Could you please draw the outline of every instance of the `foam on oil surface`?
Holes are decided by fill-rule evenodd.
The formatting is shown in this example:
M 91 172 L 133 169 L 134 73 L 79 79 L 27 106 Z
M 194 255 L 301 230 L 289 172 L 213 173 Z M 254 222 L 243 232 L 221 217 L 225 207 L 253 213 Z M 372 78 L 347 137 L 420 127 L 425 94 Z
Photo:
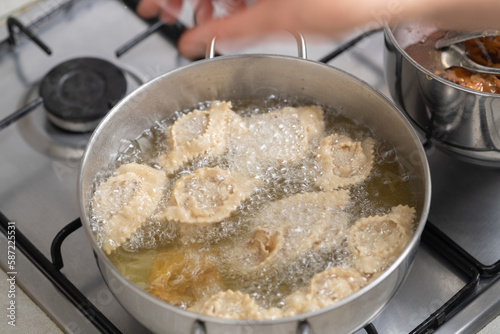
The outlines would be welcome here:
M 273 97 L 259 104 L 245 100 L 233 101 L 233 110 L 245 117 L 250 130 L 257 135 L 242 140 L 234 139 L 229 143 L 228 154 L 215 158 L 198 159 L 186 165 L 169 178 L 168 190 L 177 179 L 199 168 L 218 166 L 223 169 L 241 170 L 261 180 L 249 199 L 242 203 L 231 216 L 219 223 L 200 226 L 150 220 L 122 247 L 110 255 L 110 259 L 125 276 L 143 288 L 147 286 L 151 263 L 158 253 L 174 248 L 204 247 L 213 251 L 220 260 L 219 274 L 223 285 L 230 289 L 248 293 L 263 307 L 282 306 L 284 297 L 301 287 L 306 286 L 313 275 L 332 266 L 349 265 L 350 260 L 345 242 L 329 252 L 306 252 L 282 266 L 248 276 L 229 259 L 235 246 L 247 241 L 256 223 L 255 218 L 266 204 L 300 193 L 318 191 L 315 182 L 319 172 L 319 167 L 313 155 L 314 147 L 304 157 L 290 163 L 278 162 L 271 157 L 292 157 L 297 147 L 297 133 L 295 124 L 281 125 L 277 123 L 268 124 L 259 120 L 259 114 L 290 105 L 304 105 L 292 100 L 280 100 Z M 362 140 L 369 136 L 376 139 L 374 166 L 367 180 L 350 188 L 351 203 L 348 208 L 349 224 L 353 223 L 356 218 L 387 213 L 391 207 L 400 204 L 416 205 L 410 186 L 407 173 L 398 161 L 396 152 L 392 147 L 357 123 L 341 115 L 330 107 L 325 107 L 326 135 L 337 133 L 349 136 L 355 140 Z M 129 147 L 119 154 L 114 165 L 102 176 L 101 180 L 109 176 L 116 167 L 124 163 L 137 162 L 159 168 L 155 163 L 155 159 L 166 150 L 166 130 L 181 113 L 156 124 L 139 138 L 131 141 Z M 314 228 L 314 219 L 303 219 L 299 227 L 305 230 Z M 94 220 L 93 229 L 98 235 L 101 230 L 100 223 Z M 199 108 L 205 108 L 209 104 L 200 104 Z M 199 131 L 196 124 L 191 132 Z M 264 159 L 259 158 L 259 154 L 264 154 Z M 268 141 L 275 144 L 268 147 Z

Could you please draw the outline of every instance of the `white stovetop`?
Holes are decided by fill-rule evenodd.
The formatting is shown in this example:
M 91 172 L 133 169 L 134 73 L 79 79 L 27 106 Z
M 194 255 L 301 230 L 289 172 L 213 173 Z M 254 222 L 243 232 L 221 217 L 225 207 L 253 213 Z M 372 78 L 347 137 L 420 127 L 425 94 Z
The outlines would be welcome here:
M 8 326 L 5 318 L 0 322 L 0 332 L 3 333 L 60 333 L 61 330 L 52 321 L 34 302 L 19 289 L 16 297 L 18 314 L 16 328 Z M 0 26 L 9 14 L 20 13 L 24 12 L 29 6 L 40 0 L 0 0 Z M 0 270 L 0 305 L 6 306 L 7 302 L 7 295 L 8 287 L 5 273 Z M 489 334 L 500 333 L 500 315 L 482 330 L 477 334 Z

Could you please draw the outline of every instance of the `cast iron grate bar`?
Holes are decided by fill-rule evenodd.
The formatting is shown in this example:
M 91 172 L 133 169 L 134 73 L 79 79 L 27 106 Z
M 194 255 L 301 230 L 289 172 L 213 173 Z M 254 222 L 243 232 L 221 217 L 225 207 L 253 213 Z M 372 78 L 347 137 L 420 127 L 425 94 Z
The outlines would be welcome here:
M 151 19 L 143 19 L 143 21 L 147 22 L 150 26 L 146 31 L 134 37 L 129 41 L 127 42 L 116 51 L 116 56 L 119 57 L 143 40 L 152 34 L 158 31 L 161 34 L 174 46 L 176 47 L 179 39 L 186 28 L 181 22 L 177 21 L 172 24 L 165 24 L 156 18 Z M 132 12 L 136 13 L 136 8 L 140 0 L 121 0 Z
M 447 239 L 447 243 L 452 247 L 453 247 L 457 258 L 461 259 L 462 262 L 467 263 L 476 270 L 477 270 L 481 278 L 488 278 L 496 275 L 500 273 L 500 260 L 495 263 L 490 265 L 486 265 L 479 261 L 473 256 L 446 236 L 447 235 L 432 224 L 429 224 L 429 231 L 443 239 Z
M 142 33 L 134 37 L 116 50 L 115 53 L 116 57 L 120 57 L 132 48 L 151 35 L 155 33 L 164 29 L 168 29 L 167 37 L 172 44 L 176 45 L 178 40 L 185 28 L 179 21 L 171 25 L 165 25 L 162 21 L 158 21 L 151 25 L 148 29 Z
M 136 45 L 145 39 L 149 36 L 156 32 L 164 25 L 162 21 L 158 21 L 147 29 L 147 30 L 135 37 L 131 40 L 127 42 L 122 46 L 116 50 L 115 54 L 118 58 L 120 57 L 129 50 Z
M 121 333 L 73 284 L 40 252 L 22 232 L 16 226 L 16 246 L 52 283 L 101 333 L 114 333 L 119 334 Z M 0 214 L 0 230 L 7 238 L 9 221 L 1 211 Z
M 54 238 L 51 245 L 51 256 L 53 265 L 56 269 L 61 270 L 64 266 L 62 258 L 62 252 L 61 248 L 62 244 L 66 237 L 81 227 L 82 225 L 80 218 L 77 218 L 58 232 L 58 233 Z
M 21 37 L 21 32 L 28 36 L 32 40 L 38 39 L 40 43 L 36 43 L 46 52 L 50 51 L 51 52 L 49 48 L 34 35 L 34 29 L 38 30 L 59 14 L 68 11 L 74 4 L 84 0 L 67 0 L 65 1 L 61 0 L 47 5 L 48 8 L 44 8 L 41 15 L 36 15 L 37 18 L 33 21 L 27 24 L 22 24 L 15 18 L 10 17 L 10 24 L 8 22 L 9 36 L 0 42 L 0 53 L 12 49 L 12 47 L 18 44 L 18 37 Z M 14 25 L 18 27 L 19 32 L 12 29 Z M 31 34 L 36 38 L 35 39 L 31 36 L 28 35 Z
M 40 97 L 35 100 L 29 103 L 25 106 L 6 117 L 0 120 L 0 131 L 7 127 L 11 124 L 18 121 L 20 119 L 32 111 L 33 111 L 43 103 L 43 99 L 44 98 Z
M 457 254 L 456 256 L 458 257 L 464 262 L 470 263 L 470 265 L 477 269 L 482 279 L 494 276 L 500 274 L 500 260 L 490 265 L 486 265 L 479 261 L 473 256 L 458 245 L 452 240 L 443 232 L 434 225 L 429 223 L 428 227 L 429 231 L 443 239 L 447 240 L 447 244 L 454 248 L 454 249 Z
M 477 289 L 476 289 L 482 278 L 487 277 L 481 275 L 480 268 L 476 266 L 477 261 L 461 247 L 433 224 L 428 221 L 422 235 L 422 241 L 426 243 L 467 275 L 470 279 L 466 285 L 461 289 L 443 305 L 426 319 L 410 333 L 417 334 L 431 333 L 449 319 L 466 306 L 469 301 L 476 296 Z M 486 271 L 486 274 L 490 275 L 490 271 Z
M 13 47 L 17 44 L 16 35 L 14 27 L 16 27 L 36 44 L 46 53 L 51 56 L 52 50 L 39 38 L 36 35 L 33 31 L 22 23 L 17 19 L 13 17 L 7 17 L 7 25 L 9 34 L 8 41 Z
M 327 55 L 318 60 L 318 61 L 323 63 L 327 63 L 336 57 L 349 49 L 365 38 L 373 34 L 382 30 L 382 28 L 378 28 L 378 29 L 369 30 L 360 34 L 341 45 L 333 51 Z
M 365 330 L 367 334 L 378 334 L 378 332 L 375 327 L 371 322 L 369 325 L 368 323 L 368 325 L 364 327 L 364 331 Z

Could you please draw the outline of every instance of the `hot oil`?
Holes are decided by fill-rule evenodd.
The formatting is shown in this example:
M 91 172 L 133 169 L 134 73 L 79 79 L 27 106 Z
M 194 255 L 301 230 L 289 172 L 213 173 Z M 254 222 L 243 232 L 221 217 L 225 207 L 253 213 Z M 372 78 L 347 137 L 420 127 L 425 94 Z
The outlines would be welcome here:
M 149 278 L 149 273 L 153 262 L 160 250 L 143 249 L 133 252 L 127 251 L 123 248 L 119 248 L 108 257 L 118 270 L 128 279 L 143 289 L 147 289 Z
M 193 247 L 197 249 L 203 248 L 218 256 L 220 266 L 216 269 L 222 285 L 227 289 L 238 290 L 249 294 L 263 307 L 282 306 L 285 297 L 298 289 L 307 285 L 313 275 L 330 267 L 350 264 L 350 257 L 345 243 L 329 253 L 308 253 L 280 268 L 260 272 L 256 275 L 244 275 L 242 270 L 228 266 L 228 256 L 236 245 L 244 244 L 249 238 L 253 228 L 253 217 L 267 204 L 299 193 L 319 191 L 314 181 L 320 172 L 312 152 L 303 159 L 289 166 L 281 164 L 271 165 L 264 165 L 253 171 L 255 176 L 262 181 L 251 197 L 247 200 L 228 218 L 222 222 L 208 226 L 183 228 L 177 223 L 150 221 L 125 245 L 110 255 L 110 259 L 121 272 L 134 283 L 147 290 L 151 265 L 158 254 L 175 249 L 182 249 L 187 252 Z M 348 210 L 352 217 L 350 224 L 360 217 L 385 214 L 394 206 L 401 204 L 415 207 L 416 201 L 411 189 L 408 174 L 401 165 L 397 154 L 393 148 L 361 125 L 343 116 L 331 107 L 325 107 L 326 135 L 337 133 L 350 136 L 353 140 L 362 140 L 368 137 L 376 138 L 374 166 L 367 180 L 350 188 L 351 205 Z M 127 150 L 120 154 L 114 167 L 131 162 L 136 162 L 158 167 L 155 160 L 160 153 L 166 150 L 166 130 L 180 114 L 174 117 L 156 124 L 137 140 L 133 140 Z M 286 106 L 295 106 L 306 105 L 303 101 L 284 100 L 272 96 L 263 102 L 257 103 L 251 100 L 232 101 L 234 110 L 244 117 L 249 117 Z M 234 166 L 228 155 L 216 158 L 199 159 L 184 166 L 169 179 L 169 189 L 178 178 L 199 168 L 219 166 L 228 169 Z M 207 107 L 208 103 L 199 105 L 200 109 Z
M 240 272 L 241 268 L 224 266 L 220 270 L 221 276 L 226 287 L 231 290 L 249 294 L 260 306 L 266 309 L 272 307 L 282 307 L 287 296 L 301 288 L 307 287 L 312 277 L 317 273 L 336 265 L 347 264 L 349 260 L 343 247 L 330 254 L 309 252 L 277 268 L 267 268 L 261 271 L 249 273 L 245 272 Z M 230 251 L 230 247 L 222 247 L 222 254 L 226 254 Z

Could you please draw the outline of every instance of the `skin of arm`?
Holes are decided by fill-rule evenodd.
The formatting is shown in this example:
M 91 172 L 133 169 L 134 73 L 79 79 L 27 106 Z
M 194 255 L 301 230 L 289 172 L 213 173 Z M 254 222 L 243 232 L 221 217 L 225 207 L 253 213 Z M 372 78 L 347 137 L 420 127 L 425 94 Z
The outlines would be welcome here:
M 197 25 L 184 33 L 177 46 L 184 56 L 193 58 L 204 54 L 207 44 L 215 35 L 219 43 L 231 44 L 237 41 L 239 45 L 249 44 L 270 34 L 285 30 L 297 30 L 303 33 L 336 38 L 349 31 L 363 26 L 380 26 L 386 23 L 393 24 L 401 20 L 416 18 L 424 18 L 438 22 L 443 28 L 467 30 L 476 29 L 500 29 L 500 0 L 324 0 L 259 0 L 250 6 L 246 6 L 244 0 L 225 0 L 223 4 L 231 14 L 220 18 L 212 19 L 213 5 L 212 0 L 199 0 L 194 3 Z M 137 9 L 140 16 L 151 17 L 159 14 L 162 20 L 168 23 L 174 21 L 181 9 L 184 0 L 141 0 Z

